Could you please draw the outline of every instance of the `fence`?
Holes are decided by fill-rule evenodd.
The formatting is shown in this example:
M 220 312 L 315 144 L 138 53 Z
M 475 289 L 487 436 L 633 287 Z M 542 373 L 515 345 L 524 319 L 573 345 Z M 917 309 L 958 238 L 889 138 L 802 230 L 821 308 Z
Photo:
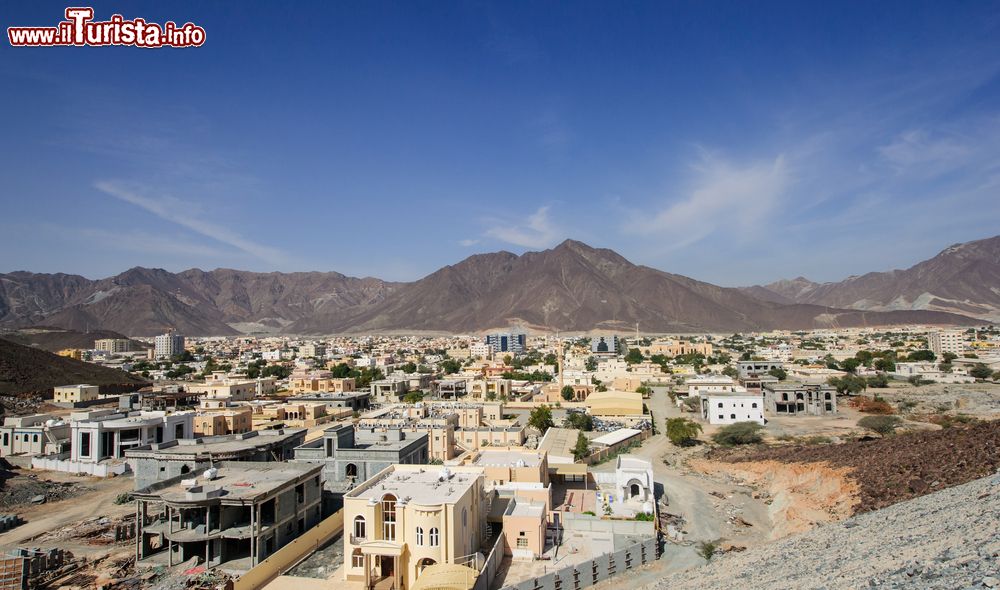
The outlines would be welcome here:
M 656 537 L 649 537 L 624 549 L 595 557 L 590 560 L 567 566 L 517 584 L 504 587 L 500 590 L 578 590 L 589 587 L 618 574 L 656 560 Z
M 111 477 L 124 474 L 130 470 L 128 464 L 124 462 L 85 463 L 72 461 L 65 458 L 70 454 L 64 453 L 60 455 L 36 456 L 31 459 L 31 469 L 36 469 L 56 471 L 77 474 L 86 474 L 98 477 Z
M 328 541 L 335 535 L 343 531 L 343 511 L 338 511 L 281 548 L 244 574 L 233 583 L 233 590 L 258 590 L 299 563 L 302 559 Z
M 504 551 L 505 537 L 502 531 L 498 536 L 491 551 L 486 559 L 485 563 L 478 576 L 472 590 L 488 590 L 494 580 L 504 556 Z

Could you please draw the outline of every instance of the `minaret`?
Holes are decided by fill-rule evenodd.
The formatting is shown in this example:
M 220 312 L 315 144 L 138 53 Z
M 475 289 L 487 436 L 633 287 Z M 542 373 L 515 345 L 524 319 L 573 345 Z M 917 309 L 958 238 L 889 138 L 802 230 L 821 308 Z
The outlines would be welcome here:
M 563 368 L 563 363 L 564 349 L 561 342 L 557 336 L 558 356 L 558 363 L 559 383 L 559 387 L 560 393 L 564 387 Z

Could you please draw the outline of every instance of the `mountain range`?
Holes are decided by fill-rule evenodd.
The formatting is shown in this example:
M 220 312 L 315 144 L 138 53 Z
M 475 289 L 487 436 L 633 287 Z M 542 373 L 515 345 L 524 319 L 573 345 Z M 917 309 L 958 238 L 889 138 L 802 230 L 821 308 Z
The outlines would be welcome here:
M 767 285 L 744 288 L 744 292 L 759 299 L 784 304 L 802 303 L 871 311 L 914 310 L 930 310 L 960 314 L 1000 322 L 1000 236 L 989 238 L 950 246 L 929 260 L 923 261 L 907 269 L 868 273 L 860 276 L 853 276 L 839 282 L 816 283 L 803 277 L 775 282 Z
M 518 255 L 506 251 L 474 255 L 411 283 L 389 282 L 374 278 L 353 278 L 335 272 L 263 273 L 222 269 L 207 271 L 192 269 L 178 273 L 138 267 L 109 278 L 92 280 L 77 275 L 16 272 L 0 275 L 0 326 L 15 328 L 43 325 L 81 331 L 104 329 L 142 337 L 172 329 L 188 335 L 233 335 L 244 333 L 324 334 L 339 333 L 428 331 L 461 333 L 516 326 L 529 329 L 572 331 L 640 329 L 645 332 L 743 331 L 907 324 L 971 325 L 994 316 L 999 304 L 1000 276 L 996 267 L 999 237 L 949 248 L 911 276 L 911 270 L 864 275 L 879 285 L 878 296 L 839 295 L 834 283 L 819 285 L 802 279 L 746 288 L 726 288 L 632 263 L 615 252 L 568 240 L 549 250 Z M 865 308 L 860 302 L 874 302 L 879 308 Z

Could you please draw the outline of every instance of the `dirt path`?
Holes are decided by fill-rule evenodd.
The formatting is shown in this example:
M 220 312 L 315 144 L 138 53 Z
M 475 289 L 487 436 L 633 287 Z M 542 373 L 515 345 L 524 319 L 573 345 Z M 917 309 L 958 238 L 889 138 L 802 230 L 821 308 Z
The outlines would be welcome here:
M 11 548 L 31 543 L 31 539 L 43 533 L 89 518 L 101 516 L 115 517 L 134 512 L 134 504 L 117 505 L 113 503 L 118 494 L 133 491 L 133 481 L 132 477 L 119 477 L 106 479 L 86 478 L 46 472 L 37 472 L 52 480 L 76 481 L 90 489 L 76 497 L 60 501 L 26 507 L 11 511 L 20 515 L 26 522 L 22 525 L 0 535 L 0 548 Z M 73 551 L 77 556 L 103 554 L 109 552 L 107 547 L 80 545 L 60 541 L 52 543 L 35 543 L 31 546 L 59 547 Z

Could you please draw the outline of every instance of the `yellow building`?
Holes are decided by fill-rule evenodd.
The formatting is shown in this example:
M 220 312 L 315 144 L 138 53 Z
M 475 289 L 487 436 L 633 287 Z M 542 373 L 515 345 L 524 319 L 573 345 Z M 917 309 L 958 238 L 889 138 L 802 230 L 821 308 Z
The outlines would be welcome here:
M 193 430 L 196 436 L 210 436 L 245 433 L 252 431 L 252 409 L 248 406 L 235 406 L 216 409 L 204 410 L 194 417 Z
M 392 465 L 344 495 L 344 578 L 346 582 L 361 584 L 367 589 L 382 581 L 399 590 L 412 589 L 425 568 L 438 564 L 469 565 L 474 563 L 476 553 L 482 551 L 481 544 L 487 512 L 482 470 L 473 468 L 436 468 L 424 465 Z
M 99 398 L 99 386 L 82 384 L 69 385 L 54 387 L 53 401 L 57 403 L 73 403 L 93 401 Z
M 643 407 L 642 394 L 628 391 L 605 391 L 592 393 L 585 402 L 588 412 L 593 416 L 607 417 L 612 416 L 636 416 L 644 414 Z
M 69 349 L 64 349 L 57 352 L 57 355 L 68 358 L 71 358 L 77 360 L 83 360 L 83 350 L 81 349 L 67 348 Z

